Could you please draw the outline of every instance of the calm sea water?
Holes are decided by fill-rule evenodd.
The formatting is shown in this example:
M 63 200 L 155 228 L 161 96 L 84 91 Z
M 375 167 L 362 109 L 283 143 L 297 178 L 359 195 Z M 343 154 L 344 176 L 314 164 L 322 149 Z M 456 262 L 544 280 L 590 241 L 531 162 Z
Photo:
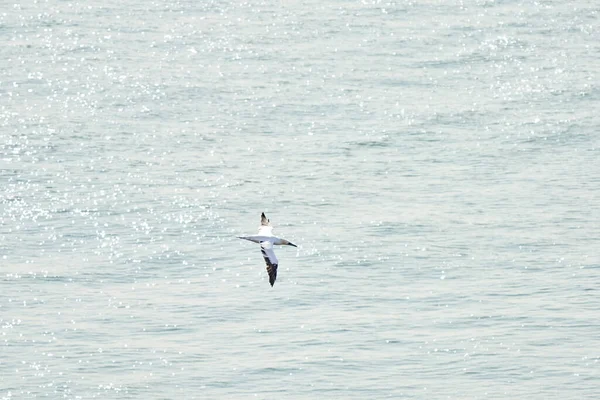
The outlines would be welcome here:
M 597 1 L 318 1 L 278 2 L 194 1 L 112 1 L 99 3 L 34 0 L 2 4 L 0 17 L 0 399 L 64 398 L 223 399 L 381 399 L 591 399 L 600 397 L 600 115 L 600 37 Z M 234 237 L 255 233 L 264 210 L 279 233 L 300 248 L 278 248 L 279 278 L 271 289 L 258 246 Z

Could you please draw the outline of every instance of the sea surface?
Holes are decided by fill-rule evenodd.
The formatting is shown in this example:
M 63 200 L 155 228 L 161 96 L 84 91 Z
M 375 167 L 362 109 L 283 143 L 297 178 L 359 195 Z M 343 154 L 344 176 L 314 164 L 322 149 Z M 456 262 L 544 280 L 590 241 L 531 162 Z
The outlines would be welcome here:
M 83 1 L 31 0 L 2 3 L 0 10 L 0 399 L 599 399 L 600 393 L 600 7 L 597 1 L 452 0 L 398 1 Z M 271 289 L 259 246 L 235 237 L 256 234 L 262 211 L 273 221 L 274 233 L 300 246 L 276 248 L 280 275 Z

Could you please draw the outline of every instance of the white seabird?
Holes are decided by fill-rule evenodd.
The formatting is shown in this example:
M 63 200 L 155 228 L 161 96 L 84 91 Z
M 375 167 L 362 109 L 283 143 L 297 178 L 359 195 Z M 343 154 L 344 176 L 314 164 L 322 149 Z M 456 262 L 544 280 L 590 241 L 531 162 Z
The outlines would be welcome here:
M 254 236 L 249 236 L 239 237 L 237 238 L 248 240 L 260 244 L 262 254 L 267 266 L 266 268 L 269 275 L 269 281 L 272 287 L 274 285 L 277 275 L 278 261 L 273 250 L 273 245 L 287 245 L 297 247 L 296 245 L 284 239 L 279 238 L 273 235 L 272 232 L 273 227 L 269 225 L 269 221 L 263 212 L 261 215 L 261 225 L 259 228 L 258 235 Z

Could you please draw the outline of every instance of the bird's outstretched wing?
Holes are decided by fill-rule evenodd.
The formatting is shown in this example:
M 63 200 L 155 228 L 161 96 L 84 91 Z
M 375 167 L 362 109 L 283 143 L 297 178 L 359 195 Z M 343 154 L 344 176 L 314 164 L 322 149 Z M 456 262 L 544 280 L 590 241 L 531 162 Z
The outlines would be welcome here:
M 269 275 L 269 281 L 272 287 L 276 280 L 277 275 L 278 261 L 273 250 L 273 244 L 268 241 L 264 241 L 260 243 L 261 245 L 261 251 L 264 259 L 266 263 L 266 268 Z

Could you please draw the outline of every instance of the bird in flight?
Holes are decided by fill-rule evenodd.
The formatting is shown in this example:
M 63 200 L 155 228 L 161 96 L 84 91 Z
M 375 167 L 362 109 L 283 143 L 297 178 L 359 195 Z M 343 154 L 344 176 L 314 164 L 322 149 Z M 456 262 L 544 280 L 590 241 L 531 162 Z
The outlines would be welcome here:
M 273 245 L 287 245 L 297 247 L 296 245 L 284 239 L 279 238 L 273 235 L 272 232 L 273 227 L 269 225 L 269 221 L 263 212 L 261 215 L 261 225 L 259 228 L 258 235 L 254 236 L 247 236 L 239 237 L 237 238 L 248 240 L 260 244 L 263 257 L 266 263 L 266 267 L 269 277 L 269 281 L 272 287 L 273 286 L 277 276 L 278 260 L 273 250 Z

